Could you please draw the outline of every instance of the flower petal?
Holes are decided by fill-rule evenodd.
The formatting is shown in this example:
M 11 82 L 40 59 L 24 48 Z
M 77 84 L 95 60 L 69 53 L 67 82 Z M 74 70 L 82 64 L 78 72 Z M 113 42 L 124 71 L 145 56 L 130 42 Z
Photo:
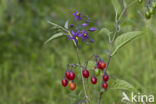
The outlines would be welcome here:
M 74 27 L 74 25 L 72 24 L 70 24 L 70 27 Z
M 72 38 L 69 34 L 68 37 L 68 39 L 71 40 L 73 39 L 73 36 Z
M 86 27 L 87 25 L 88 24 L 84 23 L 83 22 L 82 27 Z
M 72 29 L 72 35 L 75 36 L 76 35 L 74 31 Z
M 96 31 L 96 27 L 92 27 L 88 30 L 92 32 L 95 31 Z

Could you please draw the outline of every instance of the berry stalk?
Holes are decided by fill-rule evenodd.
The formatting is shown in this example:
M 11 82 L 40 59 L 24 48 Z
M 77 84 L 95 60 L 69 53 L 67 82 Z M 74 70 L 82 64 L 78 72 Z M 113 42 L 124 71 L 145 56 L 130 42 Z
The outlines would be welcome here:
M 87 94 L 85 85 L 83 75 L 82 73 L 83 69 L 81 66 L 80 70 L 81 68 L 80 72 L 81 71 L 82 84 L 84 93 L 85 95 L 85 99 L 89 104 L 89 100 Z M 78 53 L 79 49 L 77 45 L 76 46 L 76 52 L 78 60 L 79 65 L 81 65 L 80 56 L 79 55 L 79 51 Z

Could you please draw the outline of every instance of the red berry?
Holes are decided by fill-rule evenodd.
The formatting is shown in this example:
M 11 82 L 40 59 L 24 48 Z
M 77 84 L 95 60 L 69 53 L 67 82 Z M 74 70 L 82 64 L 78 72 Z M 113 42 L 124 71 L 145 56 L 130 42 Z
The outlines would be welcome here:
M 106 83 L 109 79 L 109 76 L 106 74 L 103 75 L 103 79 Z
M 68 81 L 65 77 L 62 81 L 62 84 L 65 88 L 68 84 Z
M 104 89 L 107 89 L 108 85 L 107 83 L 103 83 L 102 85 Z
M 75 76 L 75 73 L 71 71 L 69 77 L 70 80 L 74 80 Z
M 103 69 L 106 68 L 106 64 L 104 62 L 100 61 L 98 61 L 98 67 L 99 69 Z
M 68 71 L 67 70 L 65 74 L 68 79 L 70 79 L 70 72 Z
M 92 84 L 96 84 L 97 83 L 97 79 L 94 75 L 91 79 Z
M 84 77 L 84 78 L 88 78 L 89 76 L 89 71 L 85 69 L 85 70 L 82 71 L 82 73 Z
M 69 87 L 72 91 L 76 88 L 76 84 L 73 82 L 71 82 L 69 86 Z

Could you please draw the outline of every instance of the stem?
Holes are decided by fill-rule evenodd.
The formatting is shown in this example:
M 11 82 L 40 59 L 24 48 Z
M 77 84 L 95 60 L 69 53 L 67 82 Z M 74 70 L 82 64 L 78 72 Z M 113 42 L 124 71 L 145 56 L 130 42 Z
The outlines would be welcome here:
M 119 31 L 118 32 L 118 27 L 121 17 L 123 16 L 127 9 L 128 8 L 136 2 L 137 0 L 133 1 L 127 6 L 124 6 L 123 10 L 122 11 L 119 16 L 119 17 L 116 22 L 116 27 L 112 40 L 110 42 L 110 49 L 108 57 L 108 62 L 107 60 L 106 68 L 104 72 L 104 74 L 107 70 L 111 59 L 112 51 L 113 44 L 117 34 Z M 100 91 L 99 100 L 98 98 L 97 104 L 101 104 L 100 103 L 103 93 L 103 91 Z M 102 88 L 103 79 L 101 82 L 101 86 Z
M 81 67 L 80 70 L 81 68 L 81 74 L 82 82 L 83 90 L 85 95 L 85 99 L 89 104 L 89 102 L 86 90 L 84 80 L 82 73 L 83 68 Z M 78 53 L 79 49 L 77 45 L 76 48 L 76 52 L 78 60 L 79 65 L 81 66 L 81 61 L 80 60 L 79 51 Z
M 110 50 L 107 63 L 106 68 L 104 71 L 104 74 L 108 68 L 111 58 L 112 50 L 112 48 L 114 40 L 112 39 L 110 43 Z M 100 103 L 103 93 L 103 91 L 100 91 L 99 99 L 98 100 L 97 104 L 101 104 Z M 117 32 L 116 30 L 113 37 L 116 37 L 114 36 L 118 33 Z M 101 89 L 102 87 L 103 79 L 101 82 Z M 102 77 L 103 77 L 103 76 L 102 75 Z
M 76 50 L 78 61 L 79 65 L 81 65 L 80 57 L 78 51 L 78 49 L 79 51 L 78 46 L 76 46 Z
M 132 5 L 138 1 L 136 0 L 132 1 L 128 6 L 125 5 L 122 11 L 119 16 L 118 20 L 119 22 L 122 16 L 123 16 L 127 9 L 128 8 Z
M 79 64 L 68 64 L 67 66 L 79 67 L 80 67 L 84 68 L 85 67 Z
M 85 66 L 87 66 L 89 61 L 90 60 L 95 57 L 96 58 L 100 57 L 99 56 L 95 54 L 90 57 L 89 58 L 85 63 Z

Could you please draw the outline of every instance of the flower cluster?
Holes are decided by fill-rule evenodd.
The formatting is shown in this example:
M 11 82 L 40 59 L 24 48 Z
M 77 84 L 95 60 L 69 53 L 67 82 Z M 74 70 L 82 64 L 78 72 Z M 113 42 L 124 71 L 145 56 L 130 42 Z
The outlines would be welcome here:
M 73 40 L 77 43 L 80 37 L 82 40 L 83 41 L 87 43 L 85 44 L 89 44 L 88 41 L 93 43 L 95 41 L 91 39 L 90 39 L 89 35 L 91 31 L 92 32 L 96 31 L 96 27 L 92 27 L 88 28 L 90 27 L 88 26 L 90 22 L 90 21 L 87 15 L 83 16 L 80 12 L 76 11 L 77 12 L 73 13 L 74 18 L 75 17 L 74 21 L 77 22 L 78 22 L 78 27 L 77 25 L 75 26 L 74 24 L 70 24 L 70 25 L 72 36 L 68 36 L 69 40 Z

